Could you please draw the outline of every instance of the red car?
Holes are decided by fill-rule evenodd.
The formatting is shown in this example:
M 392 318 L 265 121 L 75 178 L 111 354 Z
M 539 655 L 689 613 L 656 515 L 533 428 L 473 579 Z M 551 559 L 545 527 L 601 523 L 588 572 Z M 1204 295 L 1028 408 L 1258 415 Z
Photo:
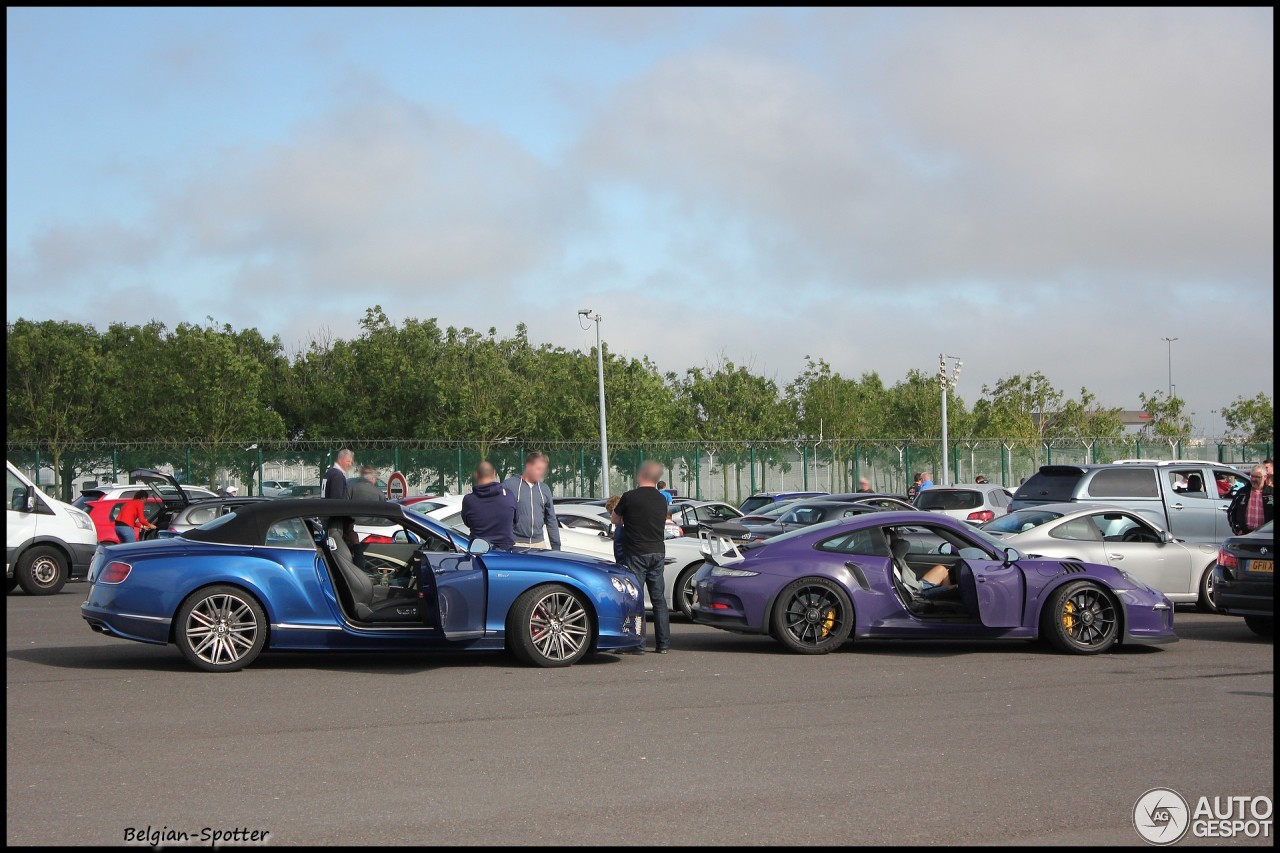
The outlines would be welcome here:
M 85 504 L 84 508 L 94 522 L 99 543 L 106 544 L 120 544 L 120 540 L 115 528 L 115 519 L 119 516 L 121 509 L 128 499 L 99 499 Z M 145 517 L 153 524 L 165 505 L 160 498 L 152 497 L 145 500 Z

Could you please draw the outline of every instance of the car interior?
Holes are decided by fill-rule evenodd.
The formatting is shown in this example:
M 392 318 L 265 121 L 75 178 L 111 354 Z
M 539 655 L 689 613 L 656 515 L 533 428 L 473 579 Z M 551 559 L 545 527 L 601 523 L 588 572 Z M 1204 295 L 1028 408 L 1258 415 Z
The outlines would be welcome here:
M 363 558 L 366 567 L 361 568 L 344 533 L 347 520 L 330 518 L 326 527 L 317 519 L 287 519 L 270 526 L 265 545 L 287 545 L 305 540 L 312 542 L 324 558 L 343 610 L 352 621 L 371 624 L 422 623 L 428 614 L 422 608 L 432 606 L 427 598 L 418 598 L 420 569 L 428 553 L 455 552 L 452 543 L 428 531 L 420 535 L 402 528 L 396 535 L 396 542 L 364 546 Z
M 972 603 L 965 600 L 961 568 L 966 557 L 976 552 L 986 554 L 948 529 L 922 526 L 889 526 L 882 529 L 893 564 L 893 577 L 895 588 L 907 609 L 918 617 L 963 621 L 974 621 L 978 618 Z M 950 585 L 925 589 L 921 579 L 931 568 L 940 565 L 947 569 Z

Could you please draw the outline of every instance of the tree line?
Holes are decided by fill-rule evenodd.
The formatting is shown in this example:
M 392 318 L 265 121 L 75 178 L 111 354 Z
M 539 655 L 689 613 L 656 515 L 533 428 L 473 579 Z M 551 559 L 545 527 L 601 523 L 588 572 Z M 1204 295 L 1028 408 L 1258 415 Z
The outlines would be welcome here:
M 50 452 L 55 469 L 61 449 L 85 440 L 170 441 L 211 448 L 247 441 L 397 438 L 465 440 L 483 455 L 504 442 L 597 441 L 596 353 L 531 342 L 523 324 L 508 335 L 411 318 L 396 326 L 377 305 L 367 311 L 352 339 L 317 336 L 298 352 L 287 352 L 279 337 L 217 324 L 112 323 L 102 332 L 88 324 L 20 319 L 7 326 L 7 433 L 9 442 L 38 442 Z M 889 384 L 874 370 L 846 377 L 823 359 L 808 359 L 800 375 L 785 384 L 725 359 L 677 373 L 660 371 L 649 358 L 625 358 L 605 347 L 605 379 L 610 442 L 622 447 L 660 441 L 734 442 L 833 439 L 935 441 L 941 432 L 938 379 L 917 369 Z M 1010 375 L 986 387 L 971 401 L 952 393 L 948 427 L 954 440 L 995 438 L 1029 444 L 1064 439 L 1114 439 L 1122 434 L 1121 409 L 1103 406 L 1086 387 L 1071 394 L 1038 371 Z M 1272 441 L 1273 411 L 1270 395 L 1262 393 L 1220 407 L 1231 438 L 1244 442 Z M 1154 436 L 1174 441 L 1190 435 L 1192 425 L 1181 399 L 1156 390 L 1138 395 Z

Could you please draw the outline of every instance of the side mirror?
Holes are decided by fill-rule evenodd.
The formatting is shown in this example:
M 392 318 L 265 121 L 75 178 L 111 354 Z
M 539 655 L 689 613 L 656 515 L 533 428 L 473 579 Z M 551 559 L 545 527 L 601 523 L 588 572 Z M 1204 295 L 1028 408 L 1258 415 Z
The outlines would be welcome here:
M 1176 541 L 1174 536 L 1170 532 L 1166 530 L 1161 530 L 1161 539 L 1162 543 L 1172 543 Z
M 408 531 L 407 531 L 402 528 L 393 533 L 392 540 L 395 543 L 402 543 L 406 544 L 410 542 Z
M 941 555 L 950 555 L 956 552 L 953 545 L 949 542 L 945 542 L 938 548 L 938 553 Z
M 471 540 L 468 548 L 467 553 L 474 556 L 480 556 L 489 553 L 492 549 L 491 544 L 485 539 L 477 537 Z
M 1022 558 L 1023 556 L 1016 548 L 1009 548 L 1004 551 L 1005 564 L 1008 565 L 1013 563 Z

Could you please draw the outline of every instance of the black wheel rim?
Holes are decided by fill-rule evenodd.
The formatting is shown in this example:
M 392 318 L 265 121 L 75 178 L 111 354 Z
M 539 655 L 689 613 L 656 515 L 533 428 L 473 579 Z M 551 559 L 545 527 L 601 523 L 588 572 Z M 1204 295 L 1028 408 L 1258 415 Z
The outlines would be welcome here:
M 839 597 L 832 591 L 822 586 L 810 585 L 799 588 L 793 593 L 784 612 L 783 629 L 799 644 L 810 646 L 820 646 L 842 630 L 846 617 L 845 608 Z
M 1107 594 L 1095 589 L 1082 589 L 1065 598 L 1061 607 L 1060 617 L 1064 631 L 1071 640 L 1082 647 L 1095 647 L 1111 641 L 1117 628 L 1116 609 Z

